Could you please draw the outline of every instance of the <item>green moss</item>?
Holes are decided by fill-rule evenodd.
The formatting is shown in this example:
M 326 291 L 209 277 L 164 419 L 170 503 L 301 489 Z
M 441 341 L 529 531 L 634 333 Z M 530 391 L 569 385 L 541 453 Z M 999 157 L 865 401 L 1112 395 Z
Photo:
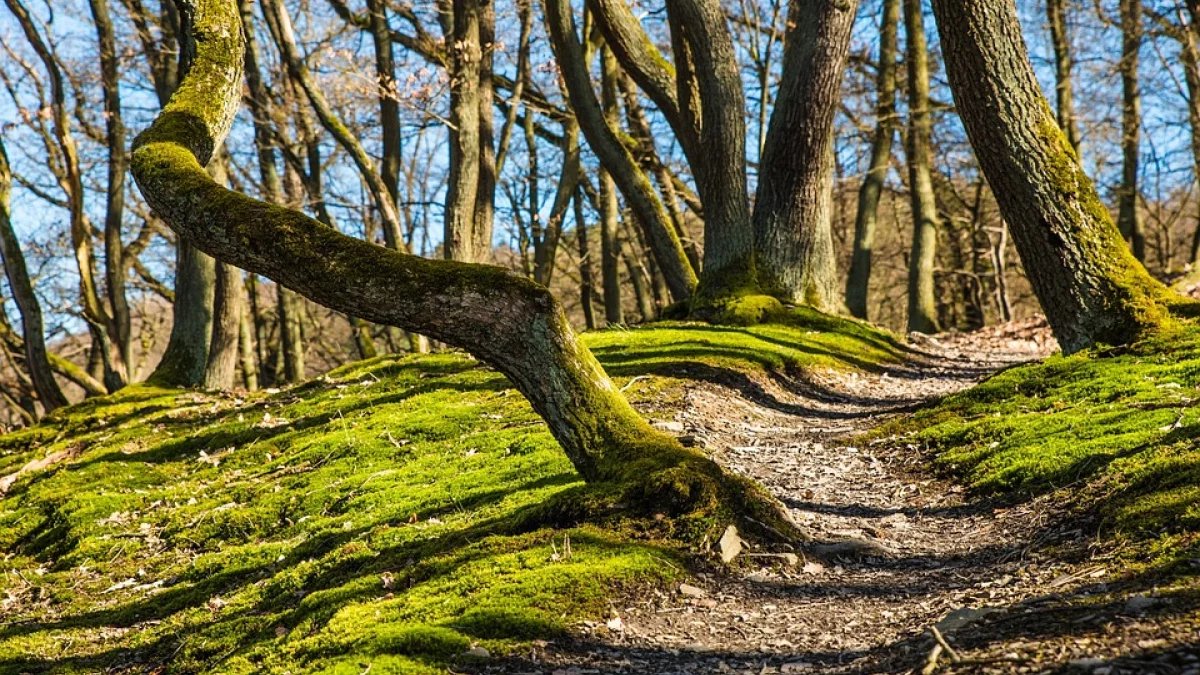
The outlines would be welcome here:
M 1194 406 L 1200 395 L 1200 325 L 1181 321 L 1176 331 L 1154 335 L 1119 353 L 1086 352 L 1002 371 L 976 387 L 873 432 L 875 436 L 896 436 L 898 442 L 916 444 L 931 451 L 937 466 L 968 481 L 980 491 L 1023 497 L 1070 486 L 1070 496 L 1086 509 L 1097 503 L 1108 535 L 1127 538 L 1136 557 L 1161 560 L 1199 553 L 1195 544 L 1200 525 L 1200 411 Z
M 71 446 L 80 454 L 52 469 L 22 478 L 0 504 L 0 597 L 10 598 L 0 629 L 0 672 L 97 672 L 118 665 L 150 669 L 166 663 L 173 673 L 363 672 L 446 673 L 473 643 L 502 654 L 532 639 L 564 634 L 577 620 L 604 616 L 615 593 L 680 578 L 686 547 L 739 513 L 772 522 L 756 485 L 711 472 L 712 463 L 659 434 L 670 449 L 653 466 L 633 461 L 625 470 L 651 481 L 584 485 L 537 415 L 500 375 L 457 353 L 409 357 L 383 357 L 355 363 L 283 392 L 236 397 L 141 385 L 57 411 L 36 427 L 0 437 L 0 473 L 11 473 L 32 458 Z M 746 378 L 812 368 L 868 368 L 900 358 L 895 340 L 860 324 L 803 309 L 780 315 L 782 323 L 741 328 L 678 323 L 589 334 L 583 338 L 633 401 L 658 405 L 679 399 L 688 380 Z M 688 502 L 674 518 L 641 517 L 672 510 L 663 493 Z

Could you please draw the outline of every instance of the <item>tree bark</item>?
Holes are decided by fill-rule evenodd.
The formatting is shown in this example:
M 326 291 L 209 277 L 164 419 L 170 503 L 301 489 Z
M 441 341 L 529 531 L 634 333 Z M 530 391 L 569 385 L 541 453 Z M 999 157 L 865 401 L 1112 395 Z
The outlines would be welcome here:
M 237 366 L 241 355 L 239 347 L 243 324 L 245 290 L 241 270 L 231 265 L 217 262 L 215 276 L 213 328 L 203 384 L 206 389 L 227 391 L 234 387 Z
M 880 42 L 877 75 L 876 127 L 872 144 L 870 164 L 859 192 L 852 259 L 847 281 L 846 298 L 847 308 L 854 317 L 868 319 L 868 302 L 872 255 L 878 216 L 878 206 L 889 168 L 896 124 L 896 78 L 898 47 L 898 29 L 901 13 L 901 0 L 884 0 L 880 31 Z
M 1139 195 L 1141 101 L 1139 79 L 1140 51 L 1142 40 L 1142 0 L 1120 0 L 1120 10 L 1122 37 L 1122 57 L 1120 66 L 1123 99 L 1122 126 L 1122 151 L 1123 159 L 1122 180 L 1118 191 L 1119 203 L 1118 226 L 1123 236 L 1130 241 L 1134 255 L 1140 261 L 1145 261 L 1145 238 L 1144 225 L 1138 207 Z
M 45 341 L 41 307 L 30 279 L 22 250 L 10 217 L 11 172 L 2 138 L 0 138 L 0 251 L 6 275 L 21 317 L 24 345 L 25 367 L 45 413 L 68 404 L 53 375 Z
M 1029 60 L 1013 0 L 933 0 L 947 71 L 957 107 L 977 156 L 1011 231 L 1027 275 L 1063 351 L 1069 354 L 1098 343 L 1126 344 L 1169 320 L 1169 306 L 1178 300 L 1161 284 L 1153 279 L 1129 252 L 1093 185 L 1084 173 L 1041 90 Z
M 1194 0 L 1187 3 L 1188 13 L 1184 19 L 1180 37 L 1181 49 L 1181 60 L 1183 64 L 1188 96 L 1188 113 L 1191 136 L 1191 148 L 1193 156 L 1193 179 L 1200 184 L 1200 1 Z M 1200 272 L 1200 212 L 1198 212 L 1196 229 L 1194 234 L 1190 252 L 1190 260 L 1193 278 Z
M 470 262 L 485 262 L 490 258 L 492 217 L 496 170 L 492 132 L 492 76 L 494 13 L 491 3 L 478 0 L 452 0 L 452 13 L 448 20 L 449 74 L 451 85 L 450 108 L 450 169 L 446 194 L 444 252 L 448 259 Z
M 922 0 L 904 0 L 906 34 L 908 79 L 909 126 L 907 137 L 907 157 L 909 172 L 909 185 L 914 228 L 909 266 L 907 327 L 909 331 L 930 334 L 939 332 L 934 280 L 934 269 L 938 233 L 940 226 L 931 172 L 932 119 L 929 108 L 929 68 Z
M 826 311 L 840 310 L 843 301 L 838 290 L 831 229 L 832 209 L 832 122 L 857 5 L 857 0 L 793 0 L 789 12 L 790 29 L 786 42 L 781 81 L 762 159 L 754 215 L 754 241 L 760 281 L 764 289 L 782 297 Z
M 1055 62 L 1057 116 L 1058 124 L 1065 134 L 1076 155 L 1081 155 L 1081 144 L 1073 99 L 1073 73 L 1074 61 L 1072 51 L 1071 38 L 1068 28 L 1066 4 L 1068 0 L 1046 0 L 1047 16 Z
M 146 200 L 180 236 L 221 259 L 295 289 L 322 305 L 376 322 L 420 332 L 468 351 L 506 376 L 540 414 L 581 475 L 588 481 L 615 481 L 625 492 L 622 498 L 667 511 L 702 514 L 704 536 L 730 522 L 721 512 L 748 516 L 744 523 L 788 535 L 803 536 L 778 504 L 751 482 L 728 475 L 718 465 L 647 425 L 620 394 L 590 352 L 575 337 L 558 302 L 547 289 L 498 267 L 425 259 L 382 248 L 342 234 L 298 212 L 221 188 L 201 167 L 226 138 L 241 100 L 243 35 L 233 0 L 181 0 L 181 6 L 196 19 L 185 36 L 196 51 L 196 60 L 166 109 L 134 142 L 131 170 Z

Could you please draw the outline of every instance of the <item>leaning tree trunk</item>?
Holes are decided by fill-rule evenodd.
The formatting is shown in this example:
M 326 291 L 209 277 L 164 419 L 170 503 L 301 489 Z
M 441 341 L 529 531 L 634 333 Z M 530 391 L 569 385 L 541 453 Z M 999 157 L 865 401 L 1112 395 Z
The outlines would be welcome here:
M 1122 38 L 1122 57 L 1120 66 L 1123 96 L 1122 131 L 1122 178 L 1118 193 L 1119 201 L 1118 225 L 1122 235 L 1131 242 L 1135 257 L 1140 261 L 1145 261 L 1145 237 L 1144 224 L 1138 208 L 1139 194 L 1141 103 L 1139 77 L 1140 52 L 1142 40 L 1142 0 L 1121 0 L 1120 7 Z
M 896 85 L 898 29 L 901 10 L 901 0 L 884 0 L 880 32 L 880 48 L 877 77 L 876 128 L 873 140 L 870 164 L 859 193 L 854 242 L 846 292 L 846 305 L 852 315 L 863 320 L 868 318 L 868 300 L 872 258 L 880 197 L 889 171 L 896 120 Z
M 1069 354 L 1097 343 L 1126 344 L 1169 320 L 1169 306 L 1178 298 L 1148 274 L 1128 250 L 1091 180 L 1085 175 L 1040 88 L 1025 48 L 1014 0 L 933 0 L 949 79 L 960 114 L 983 171 L 997 199 L 1003 217 L 1009 225 L 1027 275 L 1063 351 Z
M 661 510 L 703 513 L 703 535 L 739 514 L 792 535 L 801 536 L 782 508 L 751 483 L 724 473 L 715 463 L 649 426 L 619 393 L 588 349 L 576 340 L 561 306 L 547 289 L 499 267 L 420 258 L 384 248 L 342 234 L 294 210 L 256 200 L 218 185 L 202 168 L 228 134 L 241 100 L 243 36 L 234 0 L 180 0 L 191 19 L 187 38 L 197 57 L 166 109 L 134 142 L 131 170 L 147 202 L 180 236 L 226 262 L 275 280 L 330 308 L 379 323 L 416 331 L 465 349 L 506 376 L 540 414 L 581 475 L 588 481 L 614 481 L 627 491 L 624 497 Z
M 10 217 L 10 198 L 12 179 L 7 157 L 2 138 L 0 138 L 0 254 L 6 275 L 21 317 L 24 345 L 25 366 L 31 382 L 46 413 L 69 403 L 53 376 L 45 342 L 41 308 L 28 273 L 26 263 Z
M 834 249 L 832 239 L 832 123 L 858 0 L 794 0 L 789 13 L 790 32 L 786 42 L 781 82 L 763 153 L 754 216 L 755 251 L 760 280 L 764 288 L 780 296 L 824 310 L 839 310 L 843 304 L 837 285 Z
M 921 0 L 904 0 L 907 49 L 909 121 L 907 144 L 907 159 L 910 178 L 909 182 L 914 230 L 909 265 L 907 327 L 909 331 L 930 334 L 939 332 L 934 281 L 934 270 L 939 222 L 931 171 L 932 120 L 929 108 L 929 67 L 922 4 Z

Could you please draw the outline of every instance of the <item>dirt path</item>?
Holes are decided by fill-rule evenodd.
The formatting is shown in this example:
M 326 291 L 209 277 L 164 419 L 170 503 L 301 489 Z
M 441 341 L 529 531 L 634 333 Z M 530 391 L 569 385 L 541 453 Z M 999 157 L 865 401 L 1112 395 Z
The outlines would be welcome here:
M 824 539 L 853 538 L 874 542 L 891 551 L 886 557 L 846 558 L 787 566 L 762 557 L 740 573 L 701 572 L 697 585 L 624 601 L 608 623 L 582 627 L 579 637 L 567 643 L 542 645 L 526 660 L 491 665 L 487 671 L 576 675 L 582 673 L 850 673 L 921 672 L 935 646 L 929 627 L 938 625 L 954 646 L 1005 632 L 1004 622 L 1031 623 L 1067 598 L 1104 592 L 1107 573 L 1101 556 L 1087 550 L 1088 536 L 1045 499 L 1006 509 L 987 499 L 966 498 L 961 488 L 918 473 L 918 452 L 888 452 L 879 447 L 851 447 L 851 438 L 922 402 L 968 387 L 988 373 L 1037 356 L 1040 345 L 1000 339 L 1001 348 L 982 349 L 979 338 L 948 338 L 924 343 L 914 361 L 879 375 L 844 376 L 785 390 L 768 385 L 735 396 L 729 389 L 706 384 L 689 391 L 687 409 L 675 416 L 687 432 L 705 440 L 723 464 L 768 486 L 802 524 Z M 1044 672 L 1029 666 L 1049 643 L 986 639 L 955 672 Z M 1054 645 L 1056 663 L 1101 675 L 1123 672 L 1119 662 L 1088 660 L 1096 649 L 1075 639 L 1070 645 Z M 1117 639 L 1144 640 L 1149 632 L 1136 630 L 1136 615 L 1159 601 L 1145 598 L 1127 606 L 1129 635 Z M 1137 666 L 1126 672 L 1158 672 Z M 1077 632 L 1088 632 L 1087 616 Z

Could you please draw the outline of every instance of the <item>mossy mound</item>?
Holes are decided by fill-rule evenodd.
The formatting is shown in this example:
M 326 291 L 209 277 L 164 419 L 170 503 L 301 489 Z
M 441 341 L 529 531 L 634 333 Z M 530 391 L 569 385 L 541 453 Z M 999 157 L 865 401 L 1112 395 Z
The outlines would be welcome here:
M 1121 350 L 1092 350 L 1005 370 L 975 387 L 871 433 L 877 437 L 895 436 L 905 443 L 914 443 L 933 452 L 936 466 L 963 478 L 980 491 L 1022 498 L 1066 487 L 1076 499 L 1089 499 L 1086 508 L 1098 503 L 1106 534 L 1128 542 L 1132 562 L 1142 561 L 1163 569 L 1200 554 L 1200 376 L 1200 326 L 1189 321 Z
M 118 668 L 179 673 L 362 673 L 428 673 L 452 670 L 473 644 L 501 654 L 532 639 L 558 636 L 580 619 L 604 617 L 614 594 L 683 577 L 688 535 L 705 523 L 623 517 L 610 497 L 583 484 L 540 420 L 501 376 L 460 354 L 383 357 L 345 367 L 297 387 L 240 397 L 140 386 L 56 412 L 39 426 L 0 438 L 0 475 L 9 474 L 36 458 L 67 449 L 73 452 L 59 465 L 18 478 L 0 505 L 0 673 L 83 673 Z M 634 402 L 669 411 L 687 379 L 722 372 L 752 373 L 793 368 L 868 368 L 900 357 L 893 339 L 856 324 L 805 311 L 784 317 L 788 324 L 733 328 L 680 323 L 585 336 Z

